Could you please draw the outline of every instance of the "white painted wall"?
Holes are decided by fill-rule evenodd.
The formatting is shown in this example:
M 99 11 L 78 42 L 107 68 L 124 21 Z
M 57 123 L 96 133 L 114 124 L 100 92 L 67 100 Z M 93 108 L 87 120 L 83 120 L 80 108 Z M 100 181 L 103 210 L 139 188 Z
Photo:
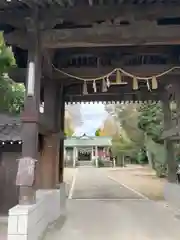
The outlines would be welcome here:
M 37 198 L 36 204 L 32 205 L 18 205 L 9 210 L 8 227 L 8 240 L 38 240 L 43 234 L 49 224 L 52 223 L 60 217 L 60 190 L 38 190 L 36 194 L 36 200 Z

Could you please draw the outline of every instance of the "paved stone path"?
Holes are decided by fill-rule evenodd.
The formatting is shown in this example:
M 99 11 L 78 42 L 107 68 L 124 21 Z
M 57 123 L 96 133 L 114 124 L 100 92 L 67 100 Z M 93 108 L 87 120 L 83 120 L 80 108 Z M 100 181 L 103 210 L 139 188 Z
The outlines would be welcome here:
M 67 218 L 63 226 L 61 224 L 50 231 L 46 236 L 45 240 L 95 240 L 176 240 L 180 240 L 180 235 L 179 229 L 180 221 L 175 217 L 173 213 L 162 205 L 142 198 L 124 187 L 108 179 L 106 175 L 106 171 L 101 169 L 87 168 L 80 168 L 78 171 L 73 193 L 72 198 L 74 199 L 68 200 L 68 209 Z
M 142 199 L 142 197 L 136 194 L 122 185 L 119 184 L 108 178 L 105 169 L 101 168 L 97 169 L 98 168 L 79 168 L 78 171 L 76 179 L 72 198 L 75 199 Z

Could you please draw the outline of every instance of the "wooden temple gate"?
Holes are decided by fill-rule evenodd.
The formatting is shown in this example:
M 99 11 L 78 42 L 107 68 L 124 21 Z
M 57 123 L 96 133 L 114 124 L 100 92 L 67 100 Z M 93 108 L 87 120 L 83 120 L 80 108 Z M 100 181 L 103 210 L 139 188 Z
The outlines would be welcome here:
M 169 173 L 168 177 L 170 182 L 176 182 L 176 167 L 172 142 L 168 135 L 171 127 L 171 114 L 169 106 L 170 101 L 177 101 L 178 108 L 180 104 L 179 94 L 180 86 L 179 78 L 180 74 L 179 64 L 180 60 L 180 33 L 179 29 L 180 21 L 180 1 L 170 0 L 165 1 L 157 0 L 116 0 L 112 1 L 102 0 L 22 0 L 0 1 L 0 25 L 7 43 L 13 46 L 18 68 L 12 69 L 9 73 L 13 80 L 26 83 L 27 93 L 22 120 L 23 127 L 22 136 L 22 156 L 37 158 L 38 131 L 43 135 L 43 152 L 37 168 L 38 175 L 41 179 L 39 188 L 55 188 L 57 184 L 63 182 L 64 120 L 64 113 L 65 103 L 88 102 L 96 101 L 117 102 L 162 101 L 164 108 L 165 124 L 166 130 L 163 136 L 166 142 Z M 20 196 L 28 196 L 30 203 L 34 192 L 34 188 L 25 188 L 21 187 Z M 44 113 L 39 113 L 39 106 L 40 102 L 44 102 Z M 118 74 L 119 84 L 108 84 L 114 81 Z

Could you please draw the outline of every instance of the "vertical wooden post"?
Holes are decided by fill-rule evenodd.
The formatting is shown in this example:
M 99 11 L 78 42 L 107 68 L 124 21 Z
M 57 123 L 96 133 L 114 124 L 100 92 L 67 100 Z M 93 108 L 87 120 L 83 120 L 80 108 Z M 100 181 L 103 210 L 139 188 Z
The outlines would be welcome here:
M 57 134 L 51 134 L 44 136 L 44 148 L 42 152 L 41 161 L 40 172 L 41 170 L 41 188 L 44 189 L 52 189 L 56 188 L 56 172 L 57 162 L 58 144 L 58 138 Z
M 94 157 L 94 147 L 92 146 L 91 161 L 93 161 Z
M 22 157 L 30 157 L 34 159 L 38 159 L 38 127 L 39 113 L 40 91 L 41 67 L 41 54 L 39 34 L 37 28 L 37 22 L 35 22 L 35 19 L 30 19 L 32 20 L 30 28 L 29 34 L 31 41 L 31 46 L 28 50 L 27 76 L 26 85 L 27 91 L 27 95 L 25 101 L 24 107 L 24 111 L 22 115 L 22 131 L 21 135 L 23 144 L 22 145 Z M 22 205 L 23 202 L 31 204 L 35 202 L 35 193 L 34 186 L 31 187 L 27 186 L 20 186 L 20 192 L 19 201 Z
M 98 160 L 98 148 L 99 147 L 95 146 L 95 157 L 96 167 L 99 167 Z
M 177 81 L 175 85 L 174 83 L 175 98 L 176 106 L 177 117 L 178 115 L 177 120 L 177 124 L 180 125 L 180 94 L 179 93 L 180 89 L 180 85 L 179 80 L 178 83 Z
M 59 127 L 60 132 L 60 136 L 59 153 L 59 183 L 63 183 L 64 178 L 63 174 L 64 176 L 64 125 L 65 109 L 64 92 L 64 88 L 62 84 L 61 87 L 60 95 L 59 108 L 59 115 L 60 129 Z
M 59 132 L 60 126 L 59 128 L 60 123 L 59 114 L 59 107 L 60 91 L 59 86 L 56 82 L 52 80 L 46 79 L 46 82 L 44 88 L 44 122 L 48 125 L 49 129 L 49 131 L 44 138 L 44 148 L 42 153 L 41 162 L 41 187 L 45 189 L 50 189 L 56 188 L 56 184 L 60 181 L 58 181 L 59 176 L 59 148 L 60 136 Z
M 59 112 L 58 110 L 59 116 L 59 125 L 57 124 L 59 127 L 60 136 L 59 149 L 59 178 L 60 196 L 60 205 L 61 213 L 62 215 L 66 215 L 66 186 L 64 180 L 64 123 L 65 109 L 64 92 L 64 88 L 63 84 L 61 84 L 61 88 L 59 102 Z
M 167 139 L 165 140 L 166 158 L 168 169 L 168 181 L 175 184 L 176 180 L 177 165 L 175 157 L 173 142 L 171 140 Z M 171 128 L 172 124 L 171 118 L 171 114 L 170 103 L 167 95 L 165 93 L 162 100 L 162 104 L 164 116 L 164 129 L 167 130 Z

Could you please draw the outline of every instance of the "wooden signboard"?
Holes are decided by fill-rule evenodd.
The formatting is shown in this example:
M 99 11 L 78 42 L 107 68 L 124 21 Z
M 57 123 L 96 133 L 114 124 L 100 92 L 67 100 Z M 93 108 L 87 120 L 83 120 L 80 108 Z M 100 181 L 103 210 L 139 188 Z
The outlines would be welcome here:
M 30 157 L 25 157 L 20 159 L 19 159 L 17 176 L 16 179 L 16 185 L 19 186 L 32 186 L 34 182 L 35 166 L 36 160 Z

